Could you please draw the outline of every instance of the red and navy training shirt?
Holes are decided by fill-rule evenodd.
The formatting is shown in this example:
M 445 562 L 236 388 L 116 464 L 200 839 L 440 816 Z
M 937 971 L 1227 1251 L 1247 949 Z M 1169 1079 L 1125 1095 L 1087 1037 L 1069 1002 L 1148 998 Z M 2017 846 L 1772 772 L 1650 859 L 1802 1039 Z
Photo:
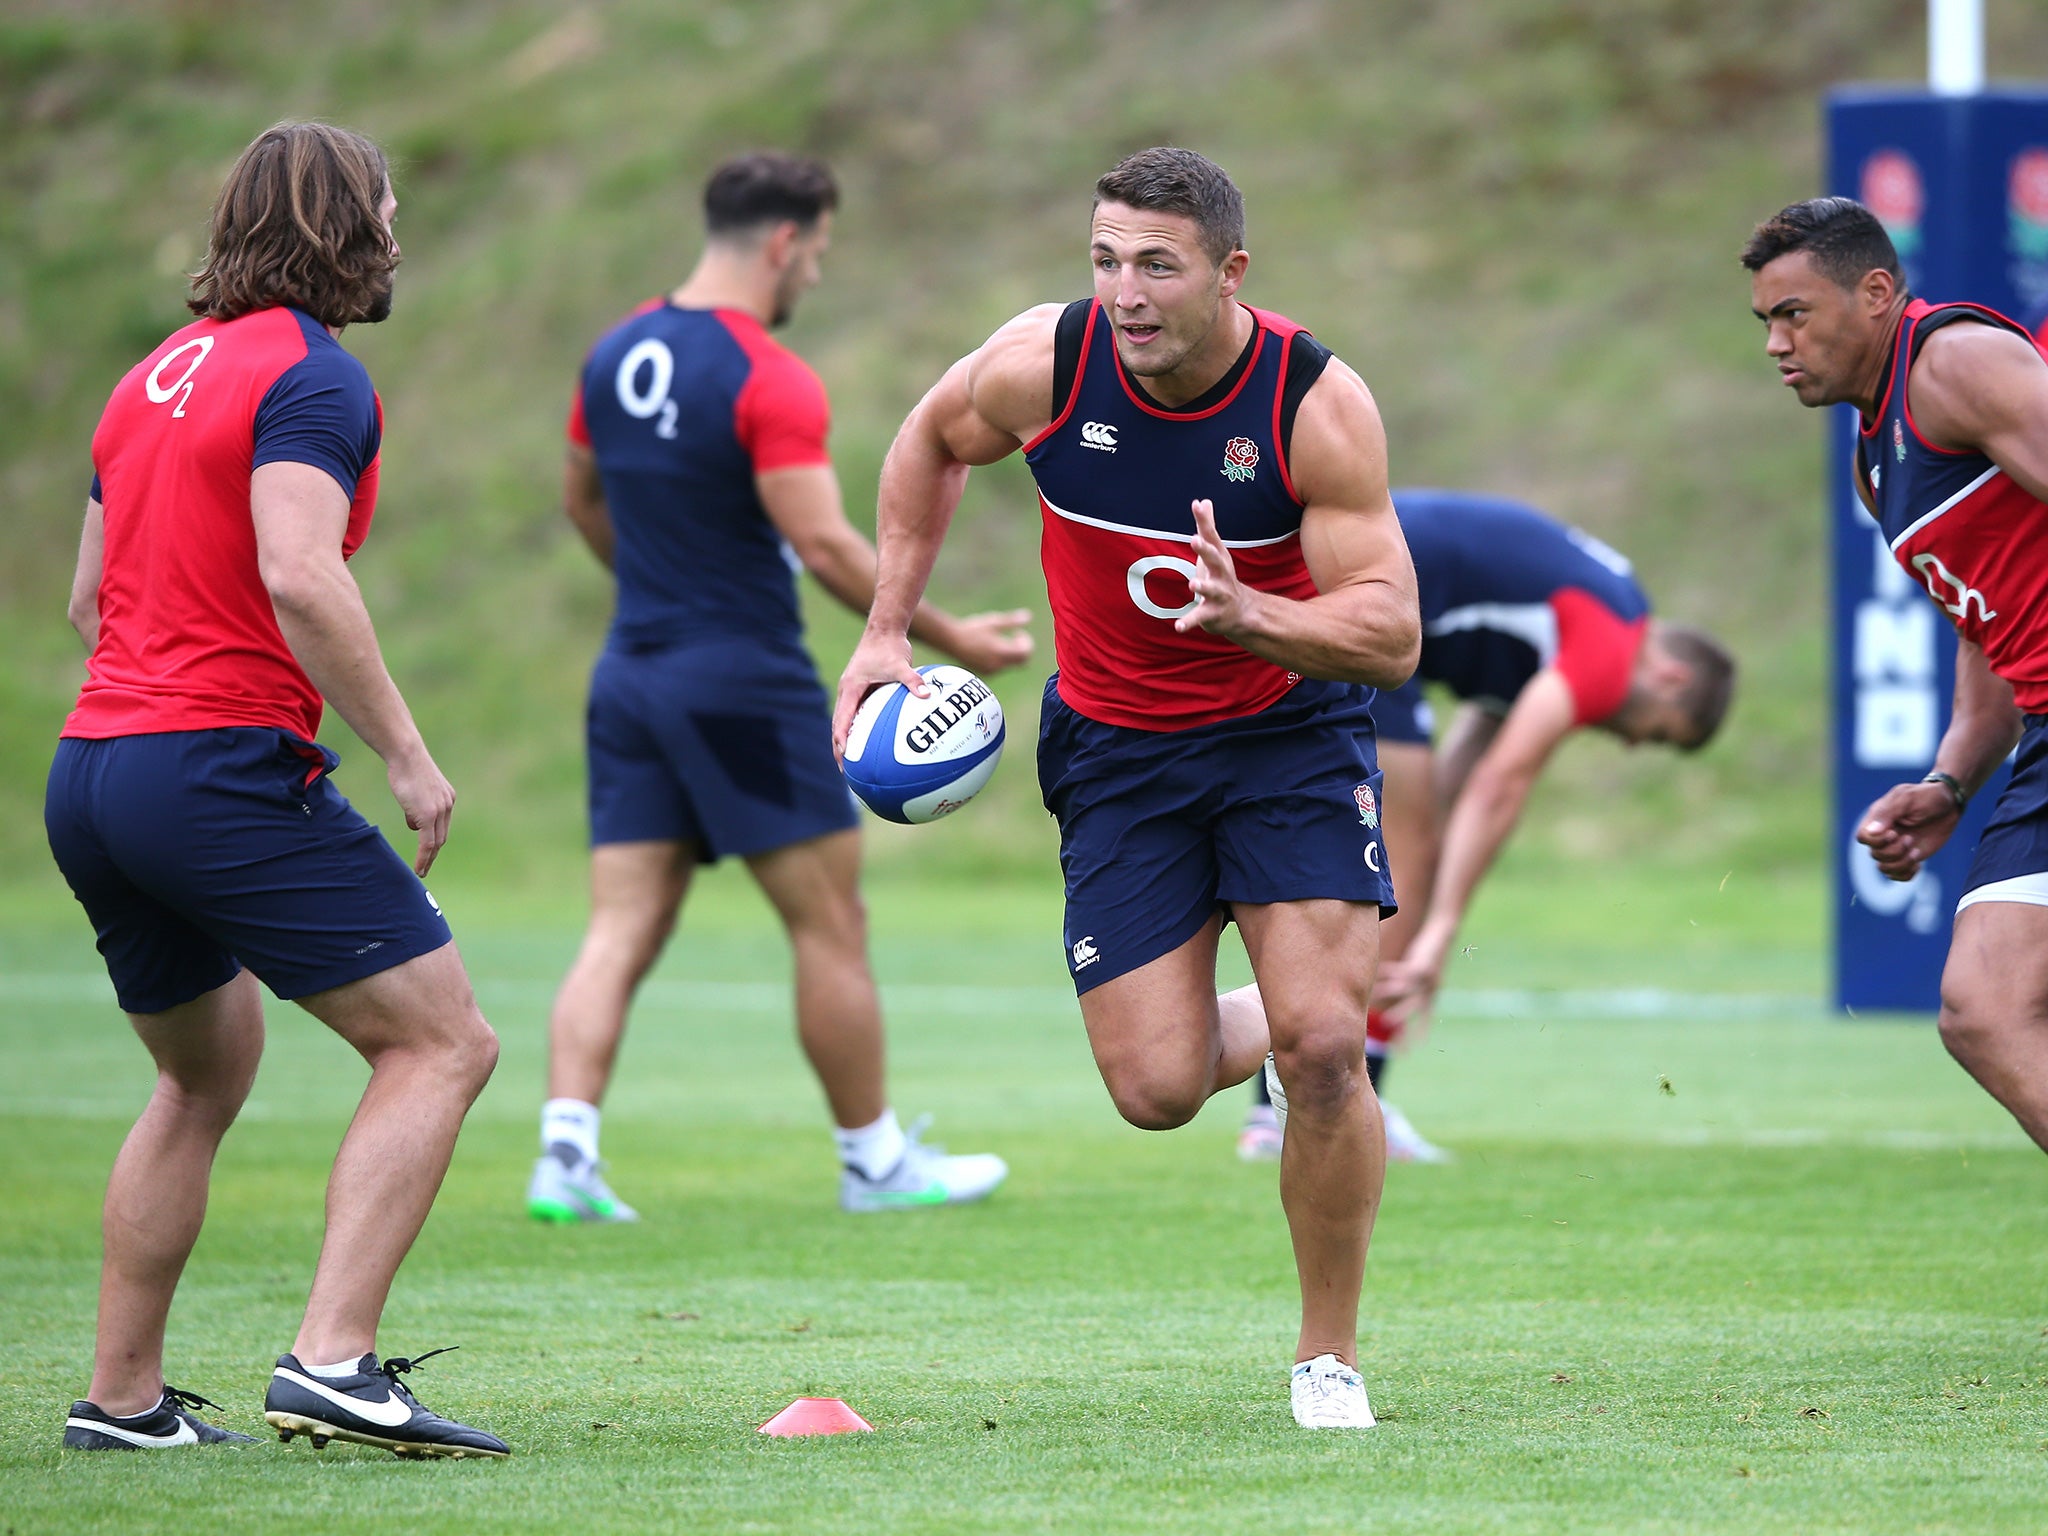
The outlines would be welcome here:
M 737 637 L 800 646 L 801 620 L 795 583 L 796 561 L 759 500 L 754 476 L 777 469 L 828 463 L 829 406 L 823 385 L 807 364 L 772 339 L 758 318 L 741 311 L 686 309 L 657 298 L 600 337 L 584 364 L 568 425 L 569 439 L 593 451 L 615 535 L 616 608 L 608 644 L 628 650 L 662 649 Z
M 1981 306 L 1911 301 L 1900 320 L 1876 417 L 1862 419 L 1855 466 L 1871 494 L 1877 520 L 1895 558 L 1949 616 L 1960 636 L 1980 646 L 1991 670 L 2011 684 L 2019 707 L 2028 714 L 2048 712 L 2048 508 L 1980 452 L 1940 449 L 1922 437 L 1912 415 L 1908 391 L 1911 368 L 1926 337 L 1946 324 L 1981 323 L 2028 335 L 2019 324 Z
M 328 472 L 352 500 L 341 552 L 351 557 L 368 532 L 377 496 L 382 409 L 365 370 L 316 319 L 291 308 L 257 310 L 230 321 L 201 320 L 174 333 L 131 370 L 114 390 L 93 438 L 93 498 L 102 505 L 105 539 L 98 603 L 100 627 L 84 687 L 62 735 L 94 738 L 243 726 L 279 728 L 310 742 L 318 732 L 324 702 L 288 648 L 260 574 L 250 500 L 252 470 L 275 461 L 306 464 Z
M 1623 556 L 1591 536 L 1513 500 L 1455 491 L 1408 488 L 1394 490 L 1393 501 L 1417 571 L 1423 635 L 1418 677 L 1445 685 L 1458 697 L 1505 711 L 1539 670 L 1555 666 L 1573 695 L 1575 724 L 1595 724 L 1614 714 L 1625 702 L 1648 621 L 1650 602 Z
M 1191 609 L 1193 500 L 1211 499 L 1218 530 L 1245 585 L 1300 601 L 1317 595 L 1300 548 L 1301 501 L 1295 492 L 1286 457 L 1295 411 L 1331 355 L 1304 330 L 1282 316 L 1246 307 L 1256 323 L 1241 356 L 1209 392 L 1179 408 L 1164 407 L 1127 376 L 1116 353 L 1112 322 L 1095 299 L 1069 304 L 1055 330 L 1054 421 L 1024 449 L 1040 493 L 1043 561 L 1054 620 L 1059 693 L 1081 715 L 1107 724 L 1156 731 L 1180 730 L 1252 714 L 1273 704 L 1300 681 L 1300 676 L 1206 630 L 1175 631 L 1174 620 Z

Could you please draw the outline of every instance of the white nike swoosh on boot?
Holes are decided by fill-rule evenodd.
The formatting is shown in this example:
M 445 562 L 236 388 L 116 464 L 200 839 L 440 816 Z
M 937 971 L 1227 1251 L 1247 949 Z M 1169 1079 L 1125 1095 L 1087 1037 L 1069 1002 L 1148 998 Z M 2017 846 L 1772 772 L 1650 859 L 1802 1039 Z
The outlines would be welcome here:
M 67 1418 L 67 1428 L 78 1428 L 110 1436 L 140 1448 L 161 1448 L 198 1443 L 198 1436 L 192 1425 L 180 1417 L 176 1432 L 169 1435 L 153 1435 L 143 1431 L 127 1429 L 115 1424 L 99 1420 L 73 1416 Z
M 389 1393 L 383 1402 L 372 1403 L 338 1391 L 318 1380 L 278 1366 L 274 1375 L 300 1385 L 360 1418 L 384 1427 L 400 1427 L 412 1418 L 412 1408 L 395 1393 Z

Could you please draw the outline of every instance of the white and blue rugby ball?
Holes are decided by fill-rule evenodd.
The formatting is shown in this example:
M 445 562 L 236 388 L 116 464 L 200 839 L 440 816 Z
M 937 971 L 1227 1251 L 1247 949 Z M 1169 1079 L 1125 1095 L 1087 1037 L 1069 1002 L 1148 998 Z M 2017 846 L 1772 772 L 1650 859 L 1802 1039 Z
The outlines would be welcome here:
M 999 760 L 1006 733 L 1002 708 L 988 685 L 963 667 L 942 664 L 919 667 L 930 691 L 919 699 L 901 682 L 875 689 L 863 702 L 852 721 L 843 758 L 845 777 L 856 796 L 879 817 L 898 823 L 922 825 L 963 807 L 989 781 Z

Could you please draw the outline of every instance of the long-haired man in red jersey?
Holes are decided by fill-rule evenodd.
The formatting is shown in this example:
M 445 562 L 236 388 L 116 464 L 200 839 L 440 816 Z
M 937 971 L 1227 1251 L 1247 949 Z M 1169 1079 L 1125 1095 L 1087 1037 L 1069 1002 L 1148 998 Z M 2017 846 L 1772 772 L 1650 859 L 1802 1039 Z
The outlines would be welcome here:
M 88 675 L 49 774 L 45 821 L 54 856 L 92 923 L 120 1005 L 157 1064 L 157 1089 L 117 1156 L 106 1196 L 97 1343 L 90 1395 L 72 1406 L 63 1443 L 77 1449 L 147 1449 L 248 1440 L 196 1417 L 205 1399 L 166 1387 L 162 1361 L 169 1305 L 202 1223 L 214 1153 L 253 1084 L 265 1033 L 258 981 L 313 1013 L 362 1054 L 372 1071 L 327 1183 L 325 1234 L 303 1323 L 269 1382 L 264 1415 L 283 1437 L 344 1438 L 414 1456 L 504 1456 L 502 1439 L 425 1410 L 400 1379 L 416 1362 L 376 1356 L 376 1332 L 392 1281 L 434 1201 L 465 1113 L 491 1074 L 498 1051 L 438 907 L 421 882 L 447 837 L 454 798 L 384 665 L 363 599 L 345 563 L 369 531 L 379 476 L 382 412 L 365 370 L 338 342 L 344 327 L 387 317 L 399 251 L 391 230 L 396 205 L 385 155 L 365 137 L 321 123 L 283 123 L 259 135 L 227 174 L 189 306 L 200 318 L 157 345 L 115 388 L 92 441 L 93 479 L 69 613 L 90 651 Z M 410 867 L 331 783 L 339 758 L 315 739 L 328 702 L 384 762 L 391 792 L 420 842 Z
M 1385 1169 L 1382 1125 L 1363 1061 L 1380 919 L 1391 912 L 1369 708 L 1373 687 L 1399 685 L 1415 669 L 1420 639 L 1414 572 L 1388 495 L 1383 426 L 1359 377 L 1295 324 L 1237 300 L 1247 269 L 1242 198 L 1222 168 L 1186 149 L 1152 148 L 1129 157 L 1097 181 L 1090 235 L 1094 298 L 1027 310 L 946 373 L 904 422 L 885 464 L 877 507 L 881 570 L 869 625 L 839 684 L 835 742 L 870 689 L 899 681 L 922 693 L 906 634 L 969 469 L 1023 450 L 1037 482 L 1058 667 L 1044 694 L 1038 764 L 1045 801 L 1060 825 L 1067 899 L 1064 945 L 1096 1063 L 1120 1113 L 1147 1130 L 1184 1125 L 1210 1096 L 1268 1066 L 1293 1108 L 1280 1179 L 1304 1300 L 1291 1393 L 1296 1420 L 1307 1427 L 1368 1427 L 1374 1422 L 1355 1360 L 1362 1272 Z M 1214 971 L 1222 925 L 1236 920 L 1259 984 L 1218 999 Z
M 1963 806 L 2018 742 L 2013 774 L 1975 851 L 1958 908 L 1941 989 L 1940 1036 L 1955 1058 L 2048 1150 L 2048 364 L 2021 326 L 1978 305 L 1926 303 L 1909 295 L 1890 237 L 1870 211 L 1850 199 L 1830 197 L 1790 205 L 1756 228 L 1742 255 L 1770 358 L 1803 406 L 1854 403 L 1862 417 L 1853 478 L 1895 557 L 1956 626 L 1958 643 L 1954 713 L 1925 780 L 1894 787 L 1870 807 L 1857 834 L 1886 876 L 1909 881 L 1952 834 Z

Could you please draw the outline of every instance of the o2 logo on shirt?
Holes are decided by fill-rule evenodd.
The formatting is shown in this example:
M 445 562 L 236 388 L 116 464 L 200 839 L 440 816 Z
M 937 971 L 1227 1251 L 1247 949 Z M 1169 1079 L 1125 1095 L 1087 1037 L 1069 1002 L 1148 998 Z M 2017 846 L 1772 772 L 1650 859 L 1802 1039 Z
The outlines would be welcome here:
M 674 374 L 674 357 L 668 346 L 658 339 L 648 338 L 636 343 L 621 360 L 615 381 L 617 397 L 623 409 L 637 419 L 648 420 L 659 416 L 655 429 L 657 436 L 670 441 L 678 437 L 678 406 L 668 397 Z M 652 374 L 644 391 L 638 386 L 642 369 L 649 369 Z
M 193 377 L 210 354 L 217 338 L 203 335 L 184 343 L 164 355 L 145 378 L 145 389 L 150 402 L 166 405 L 176 397 L 178 402 L 170 414 L 175 418 L 183 419 L 194 387 Z M 189 353 L 192 357 L 174 381 L 167 384 L 163 380 L 178 359 Z
M 1164 620 L 1175 620 L 1197 608 L 1199 600 L 1191 592 L 1188 601 L 1178 607 L 1169 608 L 1153 600 L 1146 589 L 1146 579 L 1155 572 L 1171 571 L 1191 581 L 1197 571 L 1196 563 L 1180 557 L 1165 555 L 1141 557 L 1127 569 L 1127 590 L 1134 605 L 1149 616 Z

